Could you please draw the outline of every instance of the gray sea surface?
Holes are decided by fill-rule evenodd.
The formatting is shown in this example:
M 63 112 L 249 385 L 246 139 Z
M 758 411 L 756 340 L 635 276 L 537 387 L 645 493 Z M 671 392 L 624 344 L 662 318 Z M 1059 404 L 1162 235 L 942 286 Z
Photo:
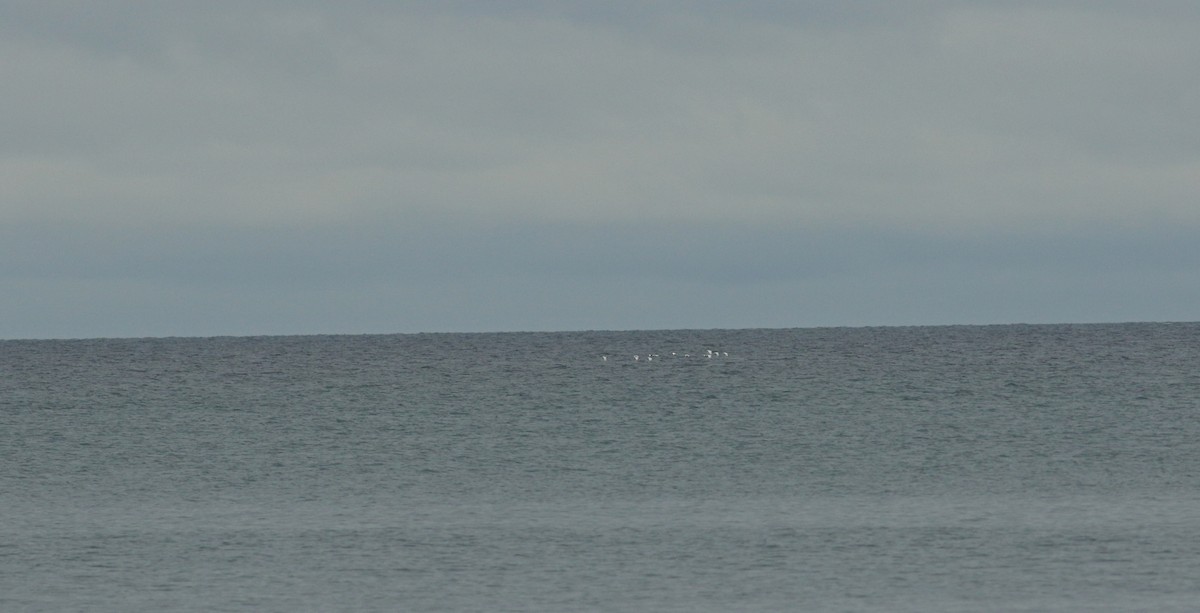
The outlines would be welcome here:
M 1074 325 L 0 341 L 0 611 L 1194 611 L 1200 596 L 1200 324 Z

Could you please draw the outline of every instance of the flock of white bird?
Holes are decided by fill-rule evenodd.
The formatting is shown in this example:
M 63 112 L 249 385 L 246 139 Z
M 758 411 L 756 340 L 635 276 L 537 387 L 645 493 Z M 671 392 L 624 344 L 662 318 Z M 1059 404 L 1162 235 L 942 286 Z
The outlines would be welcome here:
M 663 357 L 659 354 L 649 353 L 651 354 L 636 354 L 632 356 L 633 361 L 638 362 L 644 361 L 650 362 Z M 728 357 L 728 352 L 714 351 L 710 349 L 706 349 L 704 354 L 697 354 L 697 357 L 702 357 L 708 359 L 724 357 Z M 691 358 L 693 354 L 687 353 L 679 354 L 676 352 L 671 352 L 668 357 L 673 358 Z M 603 355 L 601 359 L 605 362 L 609 361 L 609 355 Z

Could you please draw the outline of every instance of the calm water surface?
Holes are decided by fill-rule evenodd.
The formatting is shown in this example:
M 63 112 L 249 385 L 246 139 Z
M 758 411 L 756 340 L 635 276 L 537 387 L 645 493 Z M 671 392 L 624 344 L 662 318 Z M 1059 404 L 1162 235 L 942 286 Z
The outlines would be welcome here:
M 1200 597 L 1200 324 L 1089 325 L 346 336 L 0 342 L 0 611 L 1190 611 Z

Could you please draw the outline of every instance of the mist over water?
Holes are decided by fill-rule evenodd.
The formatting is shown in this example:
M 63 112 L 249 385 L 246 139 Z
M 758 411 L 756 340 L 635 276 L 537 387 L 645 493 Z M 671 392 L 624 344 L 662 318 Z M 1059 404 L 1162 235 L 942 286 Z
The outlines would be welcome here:
M 1078 325 L 147 339 L 0 342 L 0 608 L 7 610 L 406 611 L 726 610 L 1003 611 L 1189 610 L 1200 597 L 1200 453 L 1199 324 Z

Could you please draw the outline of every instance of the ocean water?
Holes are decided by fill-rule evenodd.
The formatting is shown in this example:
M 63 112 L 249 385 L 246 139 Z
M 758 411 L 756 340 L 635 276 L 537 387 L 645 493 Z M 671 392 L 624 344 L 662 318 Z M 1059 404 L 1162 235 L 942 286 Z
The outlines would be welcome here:
M 1192 611 L 1200 599 L 1200 323 L 818 329 L 0 341 L 0 611 Z

